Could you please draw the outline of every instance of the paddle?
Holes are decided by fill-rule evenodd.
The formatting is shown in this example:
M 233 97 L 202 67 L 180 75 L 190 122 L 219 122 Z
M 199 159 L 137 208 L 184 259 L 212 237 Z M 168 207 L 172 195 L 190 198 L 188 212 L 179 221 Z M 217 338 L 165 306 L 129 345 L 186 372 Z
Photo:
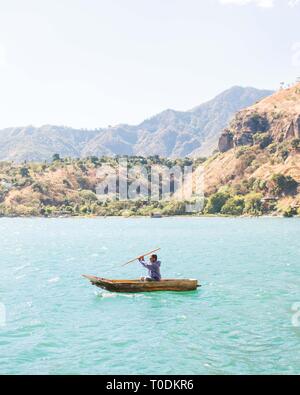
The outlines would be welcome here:
M 143 257 L 151 255 L 156 252 L 160 250 L 162 248 L 158 248 L 158 249 L 152 251 L 144 254 L 142 254 L 135 258 L 122 265 L 122 267 L 134 262 L 139 259 L 139 257 L 143 256 Z

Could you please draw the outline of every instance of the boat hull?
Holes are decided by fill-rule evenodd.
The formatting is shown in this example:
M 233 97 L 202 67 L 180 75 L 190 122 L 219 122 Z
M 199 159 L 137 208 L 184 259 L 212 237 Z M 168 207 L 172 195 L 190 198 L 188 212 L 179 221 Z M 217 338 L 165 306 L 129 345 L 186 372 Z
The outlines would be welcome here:
M 83 275 L 83 277 L 87 278 L 93 285 L 111 292 L 128 293 L 155 292 L 169 291 L 178 292 L 183 292 L 192 291 L 196 290 L 199 286 L 197 280 L 187 279 L 180 280 L 176 279 L 168 279 L 159 281 L 155 281 L 129 280 L 111 280 L 97 277 L 93 276 Z

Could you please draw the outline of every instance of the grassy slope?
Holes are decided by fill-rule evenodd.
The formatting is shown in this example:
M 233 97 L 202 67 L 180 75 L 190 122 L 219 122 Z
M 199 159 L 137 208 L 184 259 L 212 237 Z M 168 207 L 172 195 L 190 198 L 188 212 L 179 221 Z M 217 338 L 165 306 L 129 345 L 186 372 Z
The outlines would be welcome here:
M 115 164 L 115 159 L 99 159 L 97 163 L 89 159 L 83 160 L 75 160 L 68 159 L 48 164 L 31 163 L 22 165 L 5 162 L 0 162 L 0 215 L 16 215 L 35 216 L 46 215 L 50 216 L 71 215 L 148 215 L 152 212 L 160 212 L 167 215 L 184 214 L 183 206 L 180 202 L 174 203 L 144 202 L 112 202 L 104 204 L 99 202 L 95 194 L 98 182 L 97 175 L 98 166 L 109 163 Z M 218 154 L 208 160 L 204 163 L 205 175 L 205 189 L 207 198 L 221 188 L 226 187 L 234 195 L 246 195 L 254 191 L 258 192 L 253 185 L 253 181 L 270 181 L 274 174 L 291 175 L 300 185 L 300 153 L 296 152 L 291 148 L 287 159 L 281 158 L 280 150 L 270 153 L 267 149 L 263 150 L 256 147 L 241 147 L 230 151 L 224 154 Z M 278 207 L 283 211 L 291 206 L 300 205 L 300 193 L 290 195 L 278 194 L 279 200 Z M 263 197 L 270 194 L 268 184 L 260 192 Z M 179 163 L 167 160 L 164 164 L 175 165 Z M 130 165 L 136 164 L 140 160 L 130 159 Z M 193 162 L 195 166 L 200 163 Z

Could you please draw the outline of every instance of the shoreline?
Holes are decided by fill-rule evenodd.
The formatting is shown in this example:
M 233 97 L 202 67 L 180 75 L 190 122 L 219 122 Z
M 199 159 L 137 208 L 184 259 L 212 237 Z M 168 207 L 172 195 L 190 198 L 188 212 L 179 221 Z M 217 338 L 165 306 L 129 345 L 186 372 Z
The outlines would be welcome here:
M 153 218 L 149 216 L 121 216 L 123 215 L 115 216 L 106 216 L 86 215 L 82 215 L 74 216 L 70 215 L 52 216 L 13 216 L 15 215 L 7 216 L 0 216 L 0 220 L 3 219 L 21 219 L 19 218 L 28 219 L 104 219 L 121 218 L 125 220 L 132 219 L 151 219 L 155 220 L 171 218 L 182 219 L 199 219 L 204 218 L 208 219 L 210 218 L 217 219 L 215 218 L 241 219 L 252 218 L 250 219 L 259 218 L 263 219 L 266 218 L 283 218 L 287 219 L 296 218 L 300 218 L 300 215 L 295 215 L 292 217 L 287 217 L 277 214 L 279 215 L 264 215 L 258 216 L 244 215 L 240 216 L 220 215 L 182 215 L 164 216 L 157 218 Z

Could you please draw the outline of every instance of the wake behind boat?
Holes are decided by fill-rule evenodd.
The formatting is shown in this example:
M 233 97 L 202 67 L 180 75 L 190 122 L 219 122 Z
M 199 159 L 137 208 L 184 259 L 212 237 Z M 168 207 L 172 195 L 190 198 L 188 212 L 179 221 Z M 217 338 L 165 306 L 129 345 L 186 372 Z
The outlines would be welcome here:
M 148 292 L 169 291 L 181 292 L 192 291 L 196 290 L 200 285 L 198 285 L 198 281 L 194 279 L 163 279 L 159 281 L 155 281 L 131 280 L 113 280 L 101 278 L 94 276 L 87 275 L 83 275 L 83 277 L 87 278 L 93 285 L 111 292 L 128 293 Z

